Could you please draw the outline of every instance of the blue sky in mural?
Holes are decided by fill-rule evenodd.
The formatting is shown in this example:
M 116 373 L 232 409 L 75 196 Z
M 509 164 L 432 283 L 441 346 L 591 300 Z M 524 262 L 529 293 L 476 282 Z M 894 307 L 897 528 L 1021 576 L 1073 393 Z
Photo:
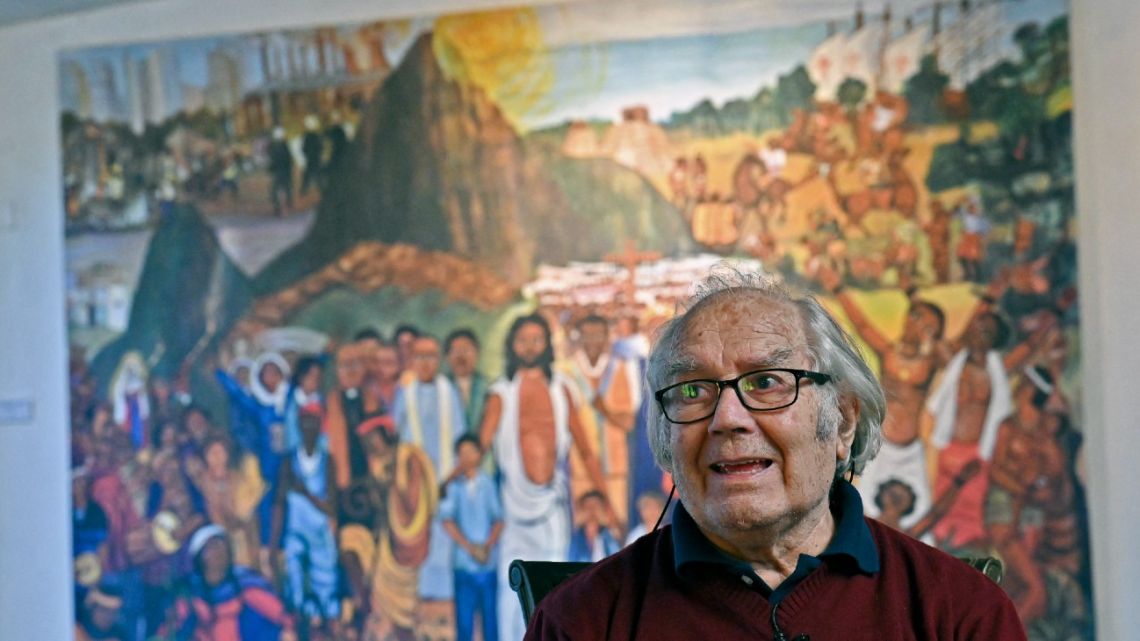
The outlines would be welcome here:
M 718 19 L 717 15 L 741 15 L 727 6 L 738 0 L 719 2 L 656 2 L 667 10 L 651 10 L 647 3 L 611 7 L 577 4 L 570 23 L 558 6 L 539 9 L 556 71 L 556 84 L 548 103 L 557 107 L 532 113 L 521 124 L 531 129 L 554 125 L 573 118 L 612 120 L 618 118 L 622 107 L 635 103 L 649 105 L 652 119 L 664 120 L 673 112 L 688 109 L 707 98 L 717 105 L 734 98 L 751 96 L 808 58 L 813 48 L 827 36 L 829 20 L 838 30 L 853 30 L 853 9 L 840 17 L 834 4 L 803 3 L 799 26 L 790 26 L 796 15 L 787 9 L 768 16 L 776 26 L 761 27 Z M 203 38 L 170 43 L 104 47 L 60 54 L 65 71 L 69 63 L 81 66 L 92 78 L 101 79 L 101 91 L 126 92 L 129 67 L 156 61 L 161 68 L 168 115 L 178 112 L 185 100 L 185 92 L 208 85 L 210 54 L 219 51 L 240 61 L 244 88 L 251 91 L 263 83 L 256 35 Z M 1068 11 L 1065 0 L 1010 0 L 1000 3 L 1003 18 L 1009 26 L 1034 21 L 1043 24 Z M 418 19 L 386 44 L 386 52 L 394 66 L 417 34 L 430 28 L 430 19 Z M 908 11 L 908 2 L 896 3 L 894 29 L 901 30 L 906 16 L 923 25 L 932 18 L 926 2 Z M 68 109 L 73 98 L 65 75 L 62 90 L 63 108 Z M 640 16 L 635 29 L 617 13 L 632 12 Z M 951 23 L 958 17 L 953 7 L 943 10 L 943 23 Z M 591 33 L 596 42 L 562 46 L 562 42 L 582 42 L 581 33 Z M 868 10 L 868 20 L 877 19 L 877 13 Z

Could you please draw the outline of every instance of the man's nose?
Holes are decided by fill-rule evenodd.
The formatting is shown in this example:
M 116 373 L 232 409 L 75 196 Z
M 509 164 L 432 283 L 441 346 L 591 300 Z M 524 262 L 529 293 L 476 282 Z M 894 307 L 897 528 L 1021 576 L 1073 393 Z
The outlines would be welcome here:
M 742 404 L 735 390 L 730 385 L 720 389 L 720 399 L 707 428 L 710 434 L 723 433 L 742 433 L 757 429 L 754 418 L 749 409 Z

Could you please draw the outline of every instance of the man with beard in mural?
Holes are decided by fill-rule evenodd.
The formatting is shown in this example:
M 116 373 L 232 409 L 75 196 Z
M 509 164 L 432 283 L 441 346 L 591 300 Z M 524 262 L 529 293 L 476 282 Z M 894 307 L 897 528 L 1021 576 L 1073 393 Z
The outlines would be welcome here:
M 884 484 L 892 480 L 904 482 L 914 494 L 914 503 L 909 514 L 900 521 L 901 529 L 908 529 L 927 513 L 931 506 L 932 500 L 926 464 L 926 448 L 920 436 L 921 419 L 927 395 L 935 374 L 947 359 L 948 347 L 941 342 L 946 318 L 940 307 L 911 295 L 902 335 L 894 343 L 878 330 L 851 296 L 844 291 L 838 273 L 829 268 L 823 268 L 816 274 L 820 284 L 832 293 L 843 308 L 860 338 L 873 350 L 880 360 L 880 379 L 887 396 L 887 413 L 883 425 L 883 444 L 878 456 L 867 464 L 860 478 L 860 489 L 866 514 L 874 518 L 880 514 L 875 498 Z
M 583 428 L 588 433 L 592 432 L 591 447 L 595 448 L 606 480 L 606 488 L 594 488 L 580 456 L 571 454 L 571 492 L 573 497 L 582 497 L 592 489 L 605 489 L 620 520 L 628 521 L 629 483 L 629 435 L 635 426 L 636 413 L 641 403 L 640 367 L 637 362 L 618 356 L 613 350 L 610 338 L 609 320 L 592 313 L 577 324 L 580 348 L 573 354 L 568 365 L 569 375 L 576 384 L 581 399 L 578 403 L 582 409 Z
M 351 589 L 357 626 L 363 627 L 361 638 L 366 641 L 388 639 L 392 635 L 400 641 L 413 641 L 418 587 L 418 569 L 427 556 L 432 516 L 438 506 L 438 488 L 431 461 L 423 451 L 414 445 L 401 443 L 391 416 L 383 415 L 365 420 L 356 430 L 366 446 L 369 475 L 367 479 L 352 486 L 346 497 L 346 510 L 354 521 L 341 529 L 339 536 L 342 564 Z
M 507 357 L 505 376 L 492 385 L 479 435 L 484 449 L 492 448 L 501 474 L 501 488 L 504 517 L 499 566 L 498 617 L 503 639 L 521 639 L 526 629 L 517 598 L 509 587 L 508 566 L 512 559 L 566 561 L 570 533 L 568 483 L 563 470 L 572 445 L 580 453 L 595 487 L 606 488 L 602 471 L 579 421 L 570 390 L 571 383 L 553 370 L 554 356 L 549 325 L 541 315 L 533 314 L 515 319 L 506 338 L 504 351 Z M 617 522 L 607 496 L 606 506 L 611 522 Z
M 462 403 L 452 383 L 440 373 L 441 353 L 439 341 L 433 336 L 421 335 L 414 340 L 411 350 L 411 370 L 416 374 L 413 381 L 399 385 L 392 413 L 402 442 L 409 443 L 423 450 L 431 461 L 436 478 L 447 479 L 456 469 L 454 446 L 456 439 L 467 431 L 464 419 Z M 438 513 L 433 513 L 428 557 L 420 569 L 419 582 L 419 595 L 422 601 L 449 601 L 454 595 L 451 561 L 454 545 L 444 528 Z

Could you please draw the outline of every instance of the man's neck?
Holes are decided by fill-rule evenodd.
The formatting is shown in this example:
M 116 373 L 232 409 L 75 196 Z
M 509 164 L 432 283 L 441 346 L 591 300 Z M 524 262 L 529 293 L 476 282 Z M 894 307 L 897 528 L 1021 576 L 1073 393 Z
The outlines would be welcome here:
M 836 529 L 836 521 L 830 510 L 830 501 L 825 497 L 822 503 L 811 510 L 809 514 L 790 525 L 779 523 L 766 528 L 730 533 L 725 536 L 700 528 L 710 542 L 726 554 L 749 563 L 757 574 L 773 590 L 794 572 L 801 554 L 816 556 L 825 550 L 834 536 Z

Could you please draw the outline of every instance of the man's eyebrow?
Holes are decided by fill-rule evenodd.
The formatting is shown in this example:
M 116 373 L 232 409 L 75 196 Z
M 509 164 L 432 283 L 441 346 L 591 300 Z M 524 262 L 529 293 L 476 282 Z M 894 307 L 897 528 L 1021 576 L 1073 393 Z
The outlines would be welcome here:
M 761 369 L 786 365 L 796 354 L 797 350 L 790 348 L 780 348 L 755 361 L 751 362 L 751 366 L 757 369 Z
M 784 366 L 795 356 L 798 350 L 791 348 L 780 348 L 749 363 L 748 369 L 763 369 Z M 695 358 L 685 355 L 675 357 L 664 368 L 665 381 L 675 380 L 679 376 L 698 370 L 701 366 Z

